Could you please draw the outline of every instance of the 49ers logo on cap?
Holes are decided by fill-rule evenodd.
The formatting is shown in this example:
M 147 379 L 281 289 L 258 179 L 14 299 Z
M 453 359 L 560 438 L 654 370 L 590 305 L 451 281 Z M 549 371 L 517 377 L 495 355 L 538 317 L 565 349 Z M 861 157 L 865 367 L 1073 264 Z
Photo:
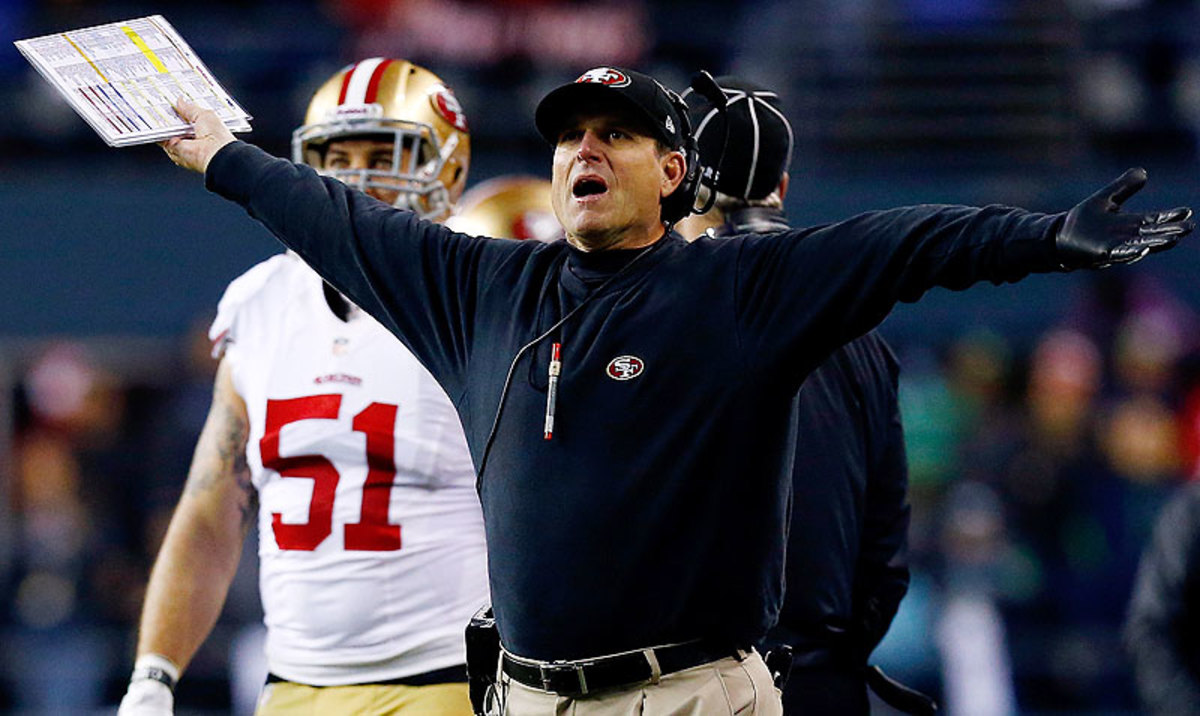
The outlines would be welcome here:
M 644 361 L 636 356 L 628 355 L 624 355 L 613 359 L 607 366 L 606 372 L 609 377 L 615 380 L 622 381 L 630 380 L 637 377 L 644 371 L 645 365 Z
M 469 131 L 466 118 L 461 105 L 450 89 L 442 86 L 430 93 L 430 101 L 437 114 L 458 130 L 465 133 Z
M 617 69 L 606 67 L 590 69 L 574 81 L 577 83 L 594 83 L 614 87 L 624 87 L 630 85 L 630 78 L 625 74 Z

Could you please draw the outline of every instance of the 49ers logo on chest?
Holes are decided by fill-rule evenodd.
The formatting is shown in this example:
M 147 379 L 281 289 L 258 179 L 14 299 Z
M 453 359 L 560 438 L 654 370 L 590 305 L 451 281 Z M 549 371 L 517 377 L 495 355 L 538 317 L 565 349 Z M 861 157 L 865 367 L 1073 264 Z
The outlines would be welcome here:
M 624 355 L 613 359 L 608 364 L 606 370 L 607 375 L 611 378 L 618 381 L 627 381 L 637 377 L 644 371 L 645 365 L 644 361 L 636 356 L 628 355 Z
M 591 83 L 600 84 L 613 87 L 622 87 L 627 86 L 631 83 L 629 77 L 621 71 L 614 68 L 603 67 L 592 69 L 585 73 L 575 80 L 576 83 Z

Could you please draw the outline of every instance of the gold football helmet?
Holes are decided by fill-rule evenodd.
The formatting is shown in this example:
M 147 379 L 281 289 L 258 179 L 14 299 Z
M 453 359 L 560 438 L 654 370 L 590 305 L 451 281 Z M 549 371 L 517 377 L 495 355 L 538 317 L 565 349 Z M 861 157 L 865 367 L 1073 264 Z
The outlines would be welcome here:
M 466 234 L 488 236 L 496 238 L 529 239 L 551 242 L 563 237 L 563 231 L 553 212 L 549 180 L 528 176 L 507 176 L 490 179 L 476 186 L 464 194 L 454 215 L 446 222 L 448 227 Z
M 292 160 L 304 163 L 361 190 L 373 189 L 389 194 L 399 191 L 394 205 L 414 211 L 423 218 L 438 220 L 446 218 L 464 189 L 469 164 L 470 140 L 465 114 L 451 90 L 432 72 L 403 59 L 369 58 L 343 68 L 317 90 L 308 107 L 304 125 L 292 132 Z M 394 141 L 391 169 L 323 169 L 324 153 L 332 140 L 366 138 Z

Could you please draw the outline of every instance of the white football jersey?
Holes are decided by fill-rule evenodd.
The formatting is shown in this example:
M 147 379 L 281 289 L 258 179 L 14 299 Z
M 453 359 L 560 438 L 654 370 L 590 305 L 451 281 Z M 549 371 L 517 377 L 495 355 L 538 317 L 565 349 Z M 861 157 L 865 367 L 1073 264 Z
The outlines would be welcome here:
M 260 586 L 268 634 L 266 649 L 269 670 L 285 679 L 313 685 L 336 685 L 393 679 L 464 663 L 464 626 L 488 597 L 483 524 L 470 457 L 456 411 L 442 389 L 402 344 L 371 317 L 359 311 L 347 322 L 337 317 L 325 301 L 321 279 L 296 256 L 282 253 L 252 268 L 228 286 L 209 334 L 232 367 L 233 384 L 247 406 L 251 427 L 246 454 L 259 495 Z

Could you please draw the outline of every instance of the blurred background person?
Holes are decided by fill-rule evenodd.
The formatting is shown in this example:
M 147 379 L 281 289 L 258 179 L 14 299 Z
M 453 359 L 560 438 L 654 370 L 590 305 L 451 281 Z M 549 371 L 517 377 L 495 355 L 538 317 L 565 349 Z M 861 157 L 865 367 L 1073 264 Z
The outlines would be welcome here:
M 1200 484 L 1192 484 L 1180 490 L 1159 516 L 1152 540 L 1147 547 L 1141 561 L 1125 629 L 1126 645 L 1133 664 L 1141 701 L 1149 714 L 1181 716 L 1200 714 L 1200 648 L 1197 643 L 1197 621 L 1200 599 L 1197 589 L 1200 584 Z
M 24 403 L 29 416 L 16 446 L 13 510 L 18 517 L 14 536 L 19 551 L 13 567 L 12 632 L 3 642 L 4 659 L 18 670 L 13 695 L 16 708 L 37 713 L 66 713 L 101 701 L 108 637 L 102 626 L 127 620 L 138 582 L 131 554 L 141 537 L 134 528 L 137 521 L 122 519 L 146 507 L 134 497 L 125 500 L 122 492 L 136 486 L 133 436 L 118 429 L 126 418 L 125 387 L 80 345 L 61 341 L 39 355 L 25 379 Z M 88 486 L 102 480 L 112 489 L 94 490 Z

